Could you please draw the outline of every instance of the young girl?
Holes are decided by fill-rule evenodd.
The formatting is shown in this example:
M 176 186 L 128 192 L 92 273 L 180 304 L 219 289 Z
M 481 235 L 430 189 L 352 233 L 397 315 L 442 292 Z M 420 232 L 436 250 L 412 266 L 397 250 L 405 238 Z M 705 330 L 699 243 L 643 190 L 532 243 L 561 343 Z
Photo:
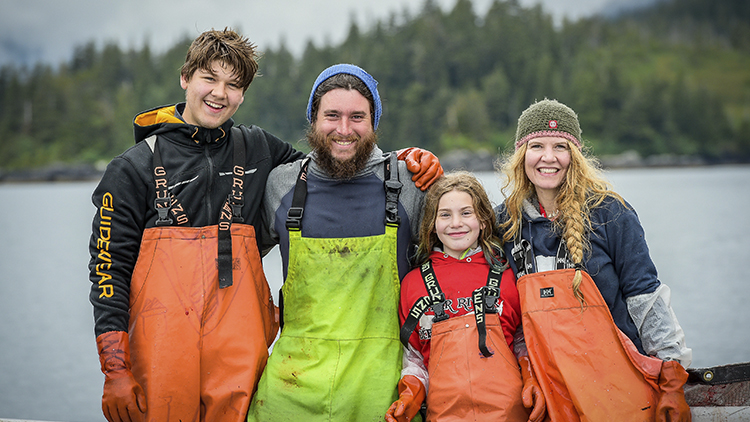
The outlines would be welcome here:
M 427 193 L 421 227 L 417 261 L 421 266 L 407 274 L 402 283 L 399 316 L 402 323 L 401 338 L 405 346 L 404 367 L 399 385 L 399 399 L 388 409 L 386 421 L 409 421 L 417 414 L 426 394 L 427 404 L 427 421 L 461 420 L 529 421 L 529 408 L 533 407 L 532 420 L 541 420 L 546 409 L 541 391 L 533 376 L 527 355 L 517 360 L 511 349 L 517 329 L 521 323 L 520 303 L 513 274 L 506 264 L 499 241 L 495 236 L 496 224 L 492 206 L 480 182 L 468 172 L 455 172 L 438 180 Z

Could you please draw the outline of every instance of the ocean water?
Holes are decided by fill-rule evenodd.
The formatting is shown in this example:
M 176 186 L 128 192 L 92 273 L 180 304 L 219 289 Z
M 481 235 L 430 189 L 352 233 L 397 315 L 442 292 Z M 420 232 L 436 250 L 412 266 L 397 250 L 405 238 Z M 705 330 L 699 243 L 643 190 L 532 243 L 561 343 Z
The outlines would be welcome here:
M 100 372 L 93 331 L 92 309 L 88 299 L 88 245 L 94 208 L 89 199 L 96 182 L 0 184 L 0 364 L 0 418 L 87 422 L 104 420 L 100 406 L 103 376 Z M 693 367 L 704 367 L 740 362 L 750 362 L 750 312 L 745 295 L 750 277 L 750 219 L 747 214 L 750 209 L 750 166 L 615 170 L 606 174 L 614 187 L 637 211 L 644 227 L 652 258 L 656 263 L 661 281 L 669 285 L 672 291 L 672 305 L 686 335 L 688 346 L 693 349 Z M 273 294 L 281 287 L 281 262 L 274 250 L 263 261 Z M 494 173 L 479 173 L 492 201 L 502 202 L 499 179 Z

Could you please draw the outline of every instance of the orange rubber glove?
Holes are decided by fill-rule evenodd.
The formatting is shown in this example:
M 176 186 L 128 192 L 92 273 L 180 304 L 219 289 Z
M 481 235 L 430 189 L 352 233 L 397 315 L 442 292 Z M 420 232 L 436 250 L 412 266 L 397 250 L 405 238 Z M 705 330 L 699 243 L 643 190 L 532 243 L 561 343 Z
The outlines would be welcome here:
M 691 422 L 691 411 L 685 399 L 683 387 L 688 378 L 688 374 L 682 366 L 676 361 L 664 361 L 662 365 L 659 381 L 660 395 L 656 410 L 656 421 L 661 422 Z
M 444 172 L 438 158 L 432 152 L 416 147 L 410 147 L 397 151 L 397 158 L 405 162 L 409 171 L 414 173 L 412 179 L 417 187 L 424 191 L 432 185 Z
M 409 422 L 417 415 L 425 398 L 426 393 L 422 382 L 416 377 L 412 375 L 406 375 L 398 382 L 399 399 L 390 406 L 386 413 L 385 418 L 387 422 Z
M 523 381 L 522 398 L 524 407 L 528 409 L 532 409 L 531 413 L 529 417 L 529 422 L 539 422 L 543 421 L 546 413 L 546 402 L 542 391 L 534 375 L 528 356 L 522 356 L 518 358 L 518 362 L 521 368 L 521 372 Z
M 105 376 L 102 401 L 102 408 L 105 418 L 110 422 L 145 422 L 145 414 L 147 410 L 146 399 L 143 389 L 135 380 L 130 368 L 130 360 L 128 334 L 122 331 L 112 331 L 100 335 L 96 338 L 102 371 Z

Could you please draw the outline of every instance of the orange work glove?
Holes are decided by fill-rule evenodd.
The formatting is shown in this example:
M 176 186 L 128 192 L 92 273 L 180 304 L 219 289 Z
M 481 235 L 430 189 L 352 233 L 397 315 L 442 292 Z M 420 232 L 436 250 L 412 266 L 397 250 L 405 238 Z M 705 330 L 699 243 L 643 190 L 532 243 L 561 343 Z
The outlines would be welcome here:
M 143 389 L 135 380 L 130 368 L 130 360 L 128 334 L 122 331 L 113 331 L 102 334 L 97 337 L 97 346 L 101 365 L 101 369 L 105 376 L 102 401 L 102 408 L 105 418 L 110 422 L 145 422 L 145 413 L 147 409 L 146 398 Z
M 522 397 L 523 405 L 528 409 L 532 409 L 531 413 L 529 417 L 529 422 L 539 422 L 543 421 L 546 413 L 546 402 L 542 391 L 534 375 L 528 356 L 522 356 L 518 358 L 518 362 L 521 368 L 521 372 L 523 381 Z
M 683 387 L 688 378 L 688 374 L 682 366 L 676 361 L 664 361 L 662 365 L 659 381 L 660 395 L 656 410 L 656 421 L 661 422 L 691 422 L 691 411 L 685 399 Z
M 386 413 L 385 418 L 387 422 L 408 422 L 412 420 L 419 411 L 426 395 L 424 387 L 421 381 L 416 377 L 412 375 L 406 375 L 398 382 L 399 399 L 390 406 Z
M 444 172 L 438 158 L 432 152 L 416 147 L 410 147 L 397 151 L 397 158 L 405 162 L 408 170 L 414 174 L 412 179 L 417 187 L 424 191 L 432 185 Z

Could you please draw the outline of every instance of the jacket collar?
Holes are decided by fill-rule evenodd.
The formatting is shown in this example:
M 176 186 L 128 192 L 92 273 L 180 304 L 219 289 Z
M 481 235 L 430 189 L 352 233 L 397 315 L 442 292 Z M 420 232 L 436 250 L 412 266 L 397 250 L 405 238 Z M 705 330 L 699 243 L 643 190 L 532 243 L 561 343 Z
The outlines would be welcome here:
M 218 128 L 210 129 L 197 126 L 186 123 L 182 117 L 186 103 L 173 104 L 175 105 L 157 107 L 138 114 L 134 119 L 134 132 L 136 143 L 141 141 L 153 135 L 160 135 L 178 132 L 178 136 L 168 136 L 174 139 L 187 139 L 198 145 L 216 143 L 227 139 L 231 130 L 234 125 L 234 121 L 231 118 Z

